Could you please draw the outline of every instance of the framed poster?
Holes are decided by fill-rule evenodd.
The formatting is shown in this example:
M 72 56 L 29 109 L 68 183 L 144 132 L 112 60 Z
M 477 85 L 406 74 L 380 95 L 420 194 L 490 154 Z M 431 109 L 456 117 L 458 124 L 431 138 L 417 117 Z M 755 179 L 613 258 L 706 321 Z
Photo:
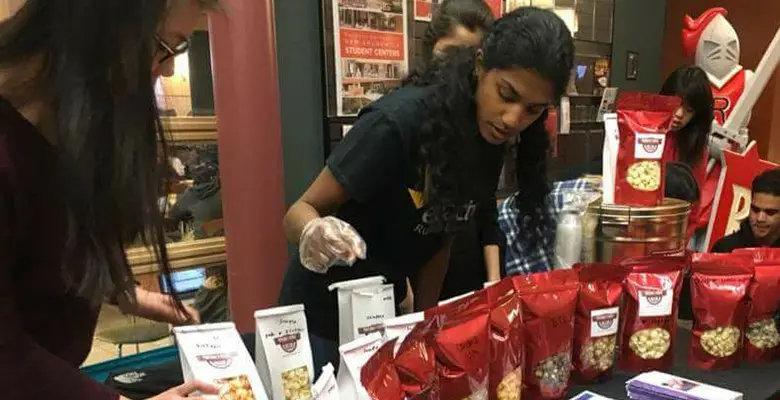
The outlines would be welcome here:
M 336 116 L 356 116 L 360 109 L 400 85 L 408 70 L 408 41 L 407 6 L 405 0 L 334 0 L 332 9 L 334 40 L 334 60 L 336 95 Z
M 433 10 L 440 0 L 414 0 L 414 16 L 415 20 L 419 21 L 430 22 L 432 18 L 432 14 Z
M 485 2 L 491 10 L 495 18 L 499 18 L 503 14 L 502 5 L 502 0 L 484 0 Z

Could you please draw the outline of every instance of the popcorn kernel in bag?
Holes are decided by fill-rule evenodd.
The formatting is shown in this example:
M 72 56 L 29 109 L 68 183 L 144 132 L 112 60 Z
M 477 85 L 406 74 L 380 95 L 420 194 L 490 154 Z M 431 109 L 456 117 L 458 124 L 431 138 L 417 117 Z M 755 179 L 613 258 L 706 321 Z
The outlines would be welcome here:
M 384 344 L 369 360 L 362 369 L 360 381 L 372 400 L 402 400 L 404 396 L 399 377 L 394 365 L 394 351 L 397 339 L 392 339 Z
M 661 204 L 664 198 L 664 165 L 670 155 L 664 155 L 666 137 L 669 132 L 674 111 L 680 106 L 681 100 L 677 97 L 643 93 L 624 92 L 619 95 L 617 102 L 620 148 L 619 146 L 615 175 L 615 203 L 623 205 L 646 206 L 655 206 Z
M 395 346 L 394 355 L 398 353 L 401 345 L 404 341 L 409 333 L 413 330 L 415 326 L 424 320 L 424 312 L 419 312 L 417 313 L 409 314 L 390 319 L 384 321 L 384 337 L 386 341 L 397 339 Z
M 173 330 L 179 349 L 183 377 L 185 382 L 197 380 L 216 384 L 219 389 L 219 396 L 203 396 L 207 399 L 232 400 L 255 400 L 268 399 L 266 391 L 249 354 L 233 323 L 217 323 L 200 325 L 176 327 Z
M 524 391 L 522 397 L 526 399 L 558 399 L 564 397 L 569 388 L 572 365 L 573 336 L 574 332 L 574 316 L 579 286 L 579 282 L 565 279 L 565 283 L 553 282 L 557 279 L 536 279 L 541 284 L 518 289 L 519 296 L 521 300 L 524 337 L 525 364 L 523 378 Z M 576 274 L 571 270 L 565 270 L 571 272 L 576 280 Z
M 588 383 L 604 381 L 610 379 L 617 356 L 617 340 L 620 323 L 620 307 L 623 296 L 623 280 L 626 275 L 625 269 L 619 266 L 610 264 L 576 264 L 573 269 L 579 274 L 580 287 L 575 318 L 574 355 L 575 376 L 579 382 Z
M 755 272 L 754 279 L 749 289 L 750 306 L 746 323 L 745 336 L 745 350 L 744 359 L 748 361 L 763 362 L 770 362 L 780 358 L 780 321 L 774 317 L 778 312 L 780 304 L 780 248 L 757 248 L 755 249 L 737 249 L 732 254 L 746 254 L 752 257 L 754 264 Z
M 312 388 L 312 400 L 339 400 L 339 390 L 335 374 L 335 370 L 332 364 L 329 363 L 322 368 L 322 372 L 319 378 L 314 384 Z
M 342 345 L 352 342 L 356 337 L 354 334 L 354 311 L 352 305 L 352 293 L 355 289 L 362 288 L 373 288 L 382 286 L 385 280 L 383 276 L 370 277 L 334 283 L 327 288 L 331 292 L 336 290 L 337 294 L 338 313 L 339 323 L 339 344 Z
M 341 360 L 337 376 L 337 382 L 339 390 L 340 400 L 368 400 L 369 396 L 365 389 L 360 382 L 360 376 L 362 368 L 374 353 L 380 348 L 383 343 L 382 335 L 376 332 L 366 336 L 362 337 L 339 347 L 339 351 L 341 356 Z
M 622 344 L 619 359 L 619 367 L 629 372 L 643 372 L 653 370 L 667 370 L 672 366 L 674 359 L 672 348 L 676 334 L 678 305 L 687 258 L 679 257 L 650 256 L 625 260 L 620 264 L 628 270 L 624 283 L 625 303 L 621 326 Z
M 489 398 L 493 400 L 520 400 L 522 388 L 522 374 L 524 343 L 521 316 L 521 304 L 511 279 L 505 279 L 487 288 L 488 299 L 490 303 L 490 361 Z
M 288 306 L 256 311 L 254 315 L 256 324 L 255 346 L 256 350 L 255 360 L 257 369 L 266 388 L 269 397 L 290 400 L 305 400 L 311 398 L 311 387 L 313 376 L 313 360 L 303 305 Z
M 354 289 L 351 294 L 352 300 L 353 326 L 353 338 L 363 337 L 375 332 L 383 333 L 384 327 L 384 321 L 395 317 L 395 305 L 394 288 L 393 284 L 389 284 L 379 286 Z
M 482 290 L 472 295 L 436 308 L 431 315 L 435 328 L 427 333 L 436 358 L 437 376 L 439 385 L 437 394 L 440 399 L 482 399 L 487 398 L 490 355 L 489 326 L 490 310 L 486 291 Z
M 748 309 L 747 295 L 754 271 L 752 257 L 748 255 L 728 254 L 694 254 L 692 259 L 691 294 L 694 316 L 693 334 L 689 356 L 689 365 L 696 368 L 713 370 L 718 369 L 727 369 L 735 367 L 741 359 L 741 346 Z

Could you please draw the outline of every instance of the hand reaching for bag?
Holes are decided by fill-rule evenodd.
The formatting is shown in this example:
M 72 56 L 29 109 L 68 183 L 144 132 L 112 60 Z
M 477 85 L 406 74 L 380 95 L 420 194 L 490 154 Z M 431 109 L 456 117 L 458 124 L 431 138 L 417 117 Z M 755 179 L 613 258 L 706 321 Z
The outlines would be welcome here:
M 332 216 L 322 218 L 317 218 L 307 223 L 302 232 L 299 247 L 301 261 L 304 267 L 314 272 L 325 274 L 332 265 L 340 264 L 351 266 L 359 259 L 366 259 L 366 244 L 355 229 L 348 223 Z

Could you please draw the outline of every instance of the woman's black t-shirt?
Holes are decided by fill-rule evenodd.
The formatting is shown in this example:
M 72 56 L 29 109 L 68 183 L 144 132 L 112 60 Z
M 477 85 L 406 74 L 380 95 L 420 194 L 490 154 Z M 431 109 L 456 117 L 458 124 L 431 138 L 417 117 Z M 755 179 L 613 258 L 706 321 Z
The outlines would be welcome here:
M 327 161 L 327 166 L 349 195 L 349 199 L 334 215 L 355 227 L 367 244 L 367 258 L 350 267 L 334 266 L 325 274 L 318 274 L 305 269 L 297 256 L 288 264 L 279 299 L 281 305 L 304 304 L 310 331 L 326 339 L 337 339 L 338 313 L 335 294 L 326 289 L 331 283 L 371 276 L 382 275 L 395 285 L 395 302 L 400 303 L 406 296 L 406 277 L 415 278 L 419 270 L 443 245 L 444 233 L 454 229 L 451 222 L 446 228 L 432 215 L 440 215 L 419 204 L 419 194 L 422 190 L 418 142 L 421 126 L 429 116 L 423 101 L 430 88 L 408 86 L 396 90 L 365 108 L 352 128 Z M 490 145 L 480 137 L 475 124 L 467 130 L 475 134 L 467 139 L 474 164 L 470 172 L 469 195 L 472 199 L 449 210 L 454 214 L 457 225 L 465 225 L 474 218 L 480 224 L 482 244 L 498 244 L 499 230 L 494 196 L 501 167 L 503 147 Z

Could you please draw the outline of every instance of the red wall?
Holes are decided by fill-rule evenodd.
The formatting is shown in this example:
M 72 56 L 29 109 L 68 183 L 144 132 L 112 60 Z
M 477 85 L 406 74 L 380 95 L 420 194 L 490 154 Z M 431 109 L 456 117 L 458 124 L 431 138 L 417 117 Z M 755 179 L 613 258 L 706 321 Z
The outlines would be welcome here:
M 676 68 L 684 64 L 692 64 L 694 60 L 685 58 L 680 39 L 684 15 L 688 14 L 695 18 L 708 8 L 719 6 L 726 8 L 729 12 L 728 19 L 739 35 L 741 48 L 741 64 L 748 69 L 755 69 L 780 25 L 780 1 L 708 0 L 667 0 L 666 23 L 664 34 L 664 52 L 662 64 L 664 78 Z M 763 94 L 754 108 L 749 127 L 751 138 L 758 142 L 760 156 L 776 162 L 780 161 L 780 135 L 771 136 L 771 132 L 780 129 L 780 74 L 779 68 L 768 84 Z

